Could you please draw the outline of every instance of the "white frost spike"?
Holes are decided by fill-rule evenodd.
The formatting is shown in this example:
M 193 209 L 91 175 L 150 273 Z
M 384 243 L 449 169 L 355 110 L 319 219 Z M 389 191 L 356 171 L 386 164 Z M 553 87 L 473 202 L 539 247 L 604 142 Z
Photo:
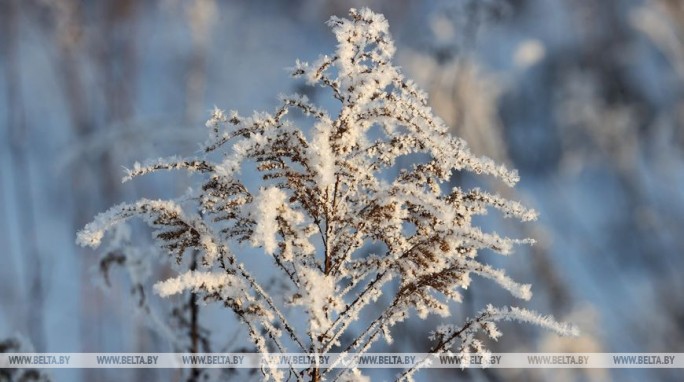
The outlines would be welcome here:
M 221 124 L 226 122 L 227 118 L 224 111 L 220 109 L 216 106 L 214 106 L 211 117 L 207 121 L 205 125 L 209 128 L 214 129 L 218 129 L 221 125 Z
M 174 278 L 170 278 L 164 281 L 155 284 L 154 289 L 157 294 L 162 297 L 168 297 L 189 290 L 195 291 L 202 290 L 210 293 L 217 292 L 224 298 L 229 297 L 239 296 L 242 286 L 240 282 L 236 277 L 223 273 L 214 273 L 195 271 L 189 271 Z
M 334 184 L 335 180 L 335 157 L 330 146 L 330 125 L 318 122 L 315 127 L 315 130 L 312 142 L 310 146 L 311 150 L 311 160 L 317 174 L 317 185 L 322 192 L 325 192 L 326 188 Z
M 105 232 L 133 216 L 140 214 L 143 210 L 152 211 L 163 211 L 181 216 L 183 215 L 182 209 L 176 202 L 172 201 L 154 200 L 142 199 L 132 204 L 122 203 L 109 209 L 105 212 L 98 214 L 93 221 L 87 224 L 82 230 L 78 232 L 76 242 L 78 245 L 96 248 L 100 245 Z M 153 220 L 153 216 L 142 215 L 149 221 Z
M 339 298 L 335 293 L 335 278 L 325 275 L 317 269 L 301 269 L 300 273 L 303 286 L 300 290 L 301 297 L 296 300 L 296 304 L 304 306 L 310 313 L 309 326 L 309 330 L 315 342 L 319 342 L 317 339 L 318 335 L 330 327 L 331 322 L 329 317 L 341 304 Z
M 553 331 L 562 336 L 575 336 L 579 335 L 579 329 L 575 326 L 564 323 L 560 323 L 550 316 L 544 316 L 523 308 L 514 307 L 508 308 L 506 307 L 498 308 L 488 305 L 486 311 L 492 317 L 491 321 L 506 320 L 513 320 L 537 325 Z
M 272 255 L 275 251 L 278 245 L 277 236 L 279 228 L 276 218 L 280 215 L 279 211 L 287 200 L 287 195 L 281 190 L 275 187 L 269 187 L 261 190 L 255 201 L 255 216 L 256 226 L 251 240 L 251 244 L 256 247 L 261 245 L 266 253 Z
M 505 289 L 510 291 L 512 295 L 523 300 L 528 300 L 532 297 L 531 286 L 530 284 L 521 284 L 516 282 L 509 277 L 501 270 L 493 268 L 487 265 L 479 264 L 475 262 L 469 262 L 470 265 L 473 272 L 483 277 L 488 278 L 496 282 Z

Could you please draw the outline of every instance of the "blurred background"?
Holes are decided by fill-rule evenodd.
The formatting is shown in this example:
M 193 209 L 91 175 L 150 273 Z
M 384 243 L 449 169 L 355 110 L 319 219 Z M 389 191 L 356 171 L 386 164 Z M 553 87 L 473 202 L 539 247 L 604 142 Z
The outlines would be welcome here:
M 379 0 L 357 1 L 309 0 L 276 1 L 152 0 L 0 0 L 0 338 L 17 337 L 39 352 L 165 352 L 174 350 L 135 311 L 135 301 L 124 279 L 110 288 L 95 288 L 98 260 L 93 251 L 75 247 L 75 233 L 97 213 L 115 204 L 141 197 L 174 197 L 193 183 L 186 175 L 157 175 L 121 185 L 122 169 L 136 161 L 173 154 L 191 155 L 205 139 L 204 123 L 214 105 L 248 114 L 253 110 L 273 110 L 281 93 L 303 92 L 315 100 L 326 97 L 287 76 L 296 59 L 308 61 L 334 50 L 334 37 L 324 23 L 332 15 L 346 16 L 349 7 L 368 6 L 387 17 L 398 48 L 395 62 L 429 93 L 432 107 L 476 152 L 519 169 L 522 181 L 513 191 L 493 182 L 486 187 L 537 208 L 541 216 L 538 222 L 521 224 L 491 217 L 481 224 L 516 236 L 532 236 L 539 242 L 506 258 L 491 257 L 489 262 L 506 269 L 515 280 L 533 284 L 534 298 L 522 305 L 579 325 L 583 335 L 564 340 L 524 325 L 504 324 L 504 337 L 489 348 L 496 352 L 684 352 L 684 4 L 679 0 L 463 0 L 443 1 Z M 429 370 L 419 373 L 418 380 L 457 378 L 469 380 L 681 380 L 681 372 L 654 369 L 582 370 L 497 370 Z M 52 370 L 48 372 L 57 380 L 148 380 L 162 377 L 183 378 L 169 371 Z M 455 307 L 455 321 L 472 315 L 487 303 L 521 305 L 490 283 L 477 280 L 463 304 Z M 427 348 L 427 332 L 442 321 L 433 317 L 404 324 L 395 344 L 377 347 L 378 351 L 422 351 Z M 392 377 L 393 370 L 370 373 L 379 379 Z

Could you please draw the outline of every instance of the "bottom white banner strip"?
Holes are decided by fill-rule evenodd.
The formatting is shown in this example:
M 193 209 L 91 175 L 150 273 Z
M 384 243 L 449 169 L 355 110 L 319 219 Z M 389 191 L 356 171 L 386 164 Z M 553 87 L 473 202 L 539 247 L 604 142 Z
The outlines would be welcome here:
M 273 353 L 269 354 L 247 353 L 50 353 L 1 353 L 0 358 L 0 368 L 185 368 L 285 368 L 306 369 L 315 367 L 320 368 L 410 368 L 416 366 L 423 368 L 616 368 L 684 368 L 684 353 L 500 353 L 463 355 L 444 353 L 439 354 L 423 353 L 376 353 L 354 354 L 329 353 L 320 355 L 303 353 Z

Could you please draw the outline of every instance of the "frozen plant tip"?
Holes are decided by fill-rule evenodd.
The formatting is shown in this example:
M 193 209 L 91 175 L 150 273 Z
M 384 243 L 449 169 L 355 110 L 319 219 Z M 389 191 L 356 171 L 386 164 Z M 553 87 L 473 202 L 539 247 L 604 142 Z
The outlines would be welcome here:
M 154 289 L 161 297 L 189 291 L 206 301 L 218 301 L 238 315 L 258 352 L 365 353 L 381 338 L 391 341 L 392 328 L 415 312 L 421 319 L 433 314 L 450 317 L 449 301 L 461 302 L 460 291 L 469 287 L 472 274 L 488 278 L 524 301 L 531 297 L 530 286 L 517 283 L 501 271 L 479 261 L 478 252 L 484 249 L 508 255 L 516 244 L 533 242 L 529 239 L 511 239 L 473 226 L 472 218 L 493 209 L 523 221 L 534 220 L 537 214 L 519 203 L 476 189 L 466 190 L 448 185 L 456 171 L 492 176 L 513 187 L 518 180 L 517 172 L 471 153 L 463 140 L 449 134 L 447 126 L 430 111 L 425 93 L 401 74 L 391 61 L 395 50 L 385 17 L 366 9 L 350 10 L 350 18 L 331 18 L 328 23 L 338 40 L 336 51 L 311 63 L 297 62 L 292 74 L 327 90 L 339 103 L 333 114 L 300 95 L 284 96 L 275 111 L 247 116 L 215 110 L 207 124 L 210 136 L 200 156 L 156 160 L 137 165 L 127 173 L 126 180 L 155 171 L 178 169 L 200 174 L 201 183 L 190 194 L 171 201 L 141 200 L 135 203 L 119 205 L 98 216 L 78 234 L 78 244 L 98 247 L 105 231 L 132 217 L 142 217 L 154 230 L 156 241 L 177 263 L 178 276 L 158 282 Z M 464 324 L 441 326 L 433 335 L 434 351 L 485 352 L 481 341 L 474 337 L 480 330 L 495 340 L 500 334 L 494 322 L 510 319 L 537 324 L 563 334 L 572 334 L 574 329 L 522 309 L 489 307 Z M 278 293 L 266 289 L 240 259 L 246 245 L 263 249 L 289 287 Z M 321 369 L 290 371 L 298 380 L 361 377 L 359 370 Z M 301 307 L 309 318 L 305 331 L 297 330 L 286 313 L 286 304 Z M 245 186 L 243 169 L 256 165 L 261 185 L 252 190 Z M 285 118 L 294 110 L 312 121 L 311 128 L 298 127 L 296 118 Z M 275 368 L 264 368 L 264 376 L 280 381 L 288 374 Z M 381 295 L 392 291 L 387 303 L 375 304 Z M 364 309 L 374 316 L 366 322 L 360 313 Z M 410 378 L 417 368 L 405 372 L 399 378 Z M 368 243 L 375 243 L 374 253 L 367 253 Z

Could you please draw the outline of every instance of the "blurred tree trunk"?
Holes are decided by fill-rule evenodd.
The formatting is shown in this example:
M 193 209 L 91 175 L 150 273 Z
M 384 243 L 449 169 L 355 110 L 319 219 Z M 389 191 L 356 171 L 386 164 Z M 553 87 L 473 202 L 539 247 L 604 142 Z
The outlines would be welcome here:
M 110 0 L 102 3 L 85 3 L 74 0 L 58 0 L 48 4 L 54 24 L 54 35 L 57 45 L 58 75 L 71 122 L 73 135 L 72 140 L 77 146 L 121 122 L 128 121 L 132 116 L 134 102 L 135 68 L 135 47 L 132 30 L 135 2 L 131 0 L 119 1 Z M 92 215 L 120 200 L 120 166 L 115 157 L 115 149 L 126 142 L 114 142 L 106 151 L 83 151 L 86 156 L 77 158 L 70 166 L 73 210 L 73 223 L 74 231 L 82 228 Z M 105 351 L 105 330 L 116 331 L 117 328 L 106 327 L 109 305 L 103 302 L 104 297 L 98 289 L 90 287 L 91 279 L 90 269 L 93 263 L 90 256 L 83 254 L 81 264 L 81 338 L 83 351 Z M 102 374 L 86 368 L 84 375 L 86 380 L 102 379 Z M 95 83 L 87 78 L 89 63 L 95 64 Z
M 22 252 L 18 257 L 23 258 L 26 281 L 26 294 L 23 314 L 28 336 L 37 351 L 46 351 L 44 316 L 44 293 L 42 271 L 42 261 L 39 249 L 33 197 L 33 187 L 30 160 L 30 130 L 26 118 L 26 111 L 21 86 L 21 61 L 19 49 L 20 25 L 20 3 L 16 0 L 9 0 L 0 3 L 0 28 L 2 28 L 2 37 L 0 44 L 5 62 L 5 76 L 6 90 L 8 139 L 11 162 L 10 169 L 13 178 L 15 205 L 17 209 L 17 225 L 20 231 L 19 247 Z

